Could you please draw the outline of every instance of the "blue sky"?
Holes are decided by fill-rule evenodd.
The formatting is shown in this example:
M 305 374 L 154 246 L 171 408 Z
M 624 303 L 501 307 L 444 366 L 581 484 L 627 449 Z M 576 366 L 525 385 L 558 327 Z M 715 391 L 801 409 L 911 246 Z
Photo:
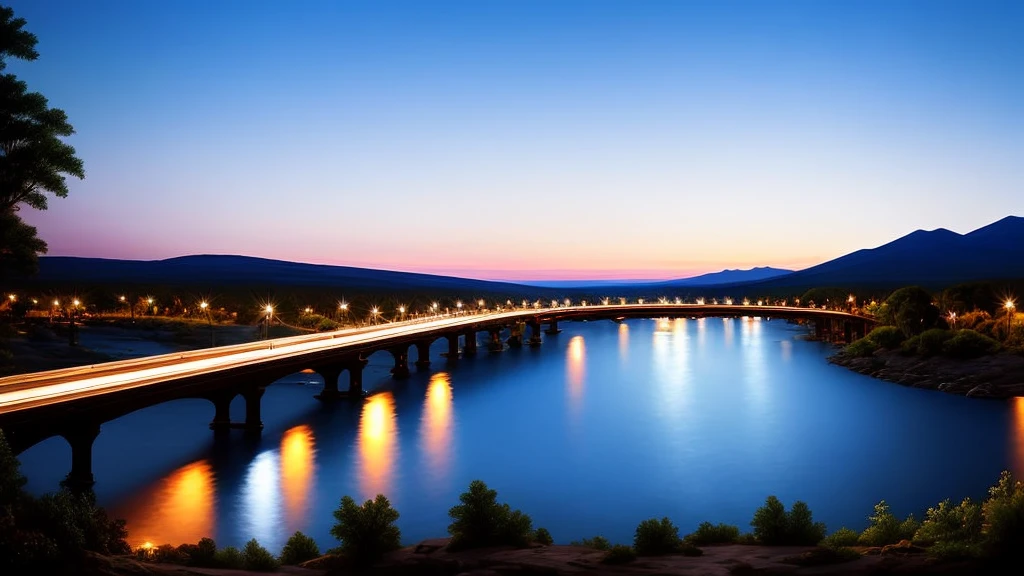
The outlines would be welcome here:
M 502 279 L 679 277 L 727 268 L 767 265 L 799 268 L 893 239 L 917 228 L 969 231 L 1024 208 L 1024 2 L 523 1 L 431 2 L 92 1 L 23 0 L 10 3 L 39 38 L 40 60 L 9 67 L 68 114 L 78 133 L 70 140 L 86 163 L 87 177 L 44 213 L 25 211 L 55 254 L 150 259 L 197 253 L 223 253 Z

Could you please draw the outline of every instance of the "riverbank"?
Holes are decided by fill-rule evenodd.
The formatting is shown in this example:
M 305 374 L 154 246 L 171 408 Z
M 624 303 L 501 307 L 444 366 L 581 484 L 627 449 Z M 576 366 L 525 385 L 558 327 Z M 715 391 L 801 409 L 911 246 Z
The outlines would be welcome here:
M 880 350 L 867 357 L 856 357 L 839 352 L 828 359 L 830 363 L 845 367 L 856 372 L 898 384 L 978 398 L 1009 398 L 1024 395 L 1024 355 L 1005 351 L 972 359 L 957 359 L 940 356 L 923 357 L 892 350 Z
M 751 574 L 792 575 L 865 575 L 872 574 L 941 575 L 993 573 L 977 561 L 938 561 L 923 554 L 920 548 L 895 545 L 882 548 L 856 548 L 861 557 L 841 563 L 823 563 L 812 561 L 815 547 L 773 546 L 732 544 L 704 546 L 702 556 L 672 555 L 641 557 L 624 564 L 604 564 L 607 552 L 585 547 L 568 545 L 534 546 L 526 548 L 499 547 L 452 552 L 446 549 L 449 538 L 426 541 L 391 553 L 365 573 L 393 576 L 451 576 L 462 575 L 485 576 L 573 576 L 584 574 L 711 576 L 731 576 Z M 165 576 L 200 575 L 253 576 L 267 572 L 190 567 L 136 561 L 128 557 L 94 557 L 89 576 L 112 576 L 116 574 L 143 574 Z M 326 556 L 304 563 L 301 567 L 285 566 L 272 573 L 297 575 L 326 576 L 354 573 L 337 556 Z

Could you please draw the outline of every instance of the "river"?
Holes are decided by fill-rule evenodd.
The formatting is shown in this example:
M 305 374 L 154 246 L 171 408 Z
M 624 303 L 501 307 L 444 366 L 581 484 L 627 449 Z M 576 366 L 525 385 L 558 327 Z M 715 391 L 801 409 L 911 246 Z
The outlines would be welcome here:
M 296 529 L 313 536 L 324 549 L 337 545 L 328 534 L 342 494 L 361 500 L 385 493 L 402 515 L 399 521 L 405 543 L 446 535 L 447 512 L 471 480 L 480 478 L 498 491 L 499 499 L 523 510 L 562 543 L 599 534 L 628 543 L 639 520 L 669 515 L 685 534 L 703 520 L 736 524 L 747 531 L 753 511 L 772 493 L 788 505 L 801 498 L 831 530 L 844 526 L 863 529 L 874 503 L 884 498 L 896 513 L 918 515 L 942 498 L 982 497 L 1004 468 L 1024 474 L 1024 399 L 986 401 L 909 388 L 872 379 L 826 363 L 830 346 L 802 339 L 804 328 L 778 320 L 709 318 L 561 323 L 562 334 L 546 336 L 542 347 L 485 352 L 449 365 L 440 355 L 446 348 L 443 339 L 432 350 L 433 366 L 401 382 L 389 378 L 390 356 L 383 352 L 371 356 L 363 381 L 371 396 L 363 403 L 321 404 L 312 398 L 323 385 L 316 374 L 296 374 L 270 386 L 263 400 L 264 431 L 258 439 L 239 431 L 217 440 L 207 428 L 214 409 L 207 401 L 182 400 L 145 409 L 104 425 L 93 450 L 97 497 L 113 514 L 127 519 L 131 543 L 183 543 L 212 535 L 220 545 L 240 545 L 253 536 L 275 553 Z M 20 456 L 32 491 L 52 490 L 68 468 L 71 454 L 63 440 L 55 437 Z M 231 411 L 242 420 L 245 405 L 238 397 Z

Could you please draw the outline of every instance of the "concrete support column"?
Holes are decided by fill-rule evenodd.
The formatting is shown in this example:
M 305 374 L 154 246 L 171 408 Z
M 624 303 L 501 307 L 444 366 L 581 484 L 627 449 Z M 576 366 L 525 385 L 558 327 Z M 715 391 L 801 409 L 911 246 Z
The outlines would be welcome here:
M 416 368 L 425 368 L 429 367 L 431 363 L 430 356 L 430 342 L 416 342 L 417 356 L 417 360 L 415 363 Z
M 825 336 L 825 320 L 820 318 L 815 320 L 814 319 L 815 335 L 815 339 L 819 340 L 823 340 Z
M 237 394 L 232 391 L 225 391 L 210 398 L 215 407 L 215 415 L 209 426 L 211 430 L 220 431 L 231 429 L 230 406 L 234 398 Z
M 463 355 L 473 355 L 477 353 L 477 346 L 476 331 L 471 331 L 466 333 L 465 334 L 465 341 L 463 349 Z
M 249 431 L 255 431 L 260 430 L 264 427 L 261 418 L 261 399 L 265 392 L 265 388 L 261 387 L 255 387 L 241 393 L 246 402 L 246 419 L 244 424 L 244 428 Z
M 549 327 L 545 332 L 550 335 L 559 334 L 561 331 L 558 327 L 557 319 L 552 319 L 549 323 Z
M 489 329 L 489 336 L 488 349 L 492 352 L 500 352 L 504 350 L 504 344 L 501 340 L 501 329 Z
M 367 364 L 367 361 L 360 358 L 353 363 L 347 366 L 350 377 L 348 395 L 349 399 L 362 398 L 364 394 L 362 382 L 363 367 Z
M 92 450 L 93 444 L 100 431 L 100 425 L 88 423 L 74 426 L 62 434 L 71 447 L 71 469 L 63 483 L 64 486 L 73 491 L 83 491 L 91 489 L 95 482 L 92 470 Z
M 391 373 L 394 378 L 405 378 L 410 375 L 410 371 L 408 363 L 408 347 L 402 347 L 400 348 L 392 349 L 391 352 L 395 361 L 395 366 L 392 368 Z
M 540 322 L 531 322 L 529 325 L 530 329 L 530 333 L 529 345 L 535 347 L 541 345 L 542 341 L 541 333 L 542 329 Z
M 525 322 L 516 322 L 512 327 L 510 336 L 507 340 L 508 344 L 513 347 L 520 347 L 524 344 Z
M 843 323 L 844 333 L 844 342 L 848 343 L 853 341 L 853 326 L 851 322 L 847 321 Z
M 339 377 L 345 367 L 336 364 L 335 366 L 325 366 L 316 369 L 316 372 L 321 375 L 324 381 L 324 387 L 322 392 L 314 397 L 322 401 L 333 401 L 342 397 L 339 387 Z
M 447 336 L 448 347 L 447 358 L 449 362 L 457 361 L 459 356 L 459 334 Z

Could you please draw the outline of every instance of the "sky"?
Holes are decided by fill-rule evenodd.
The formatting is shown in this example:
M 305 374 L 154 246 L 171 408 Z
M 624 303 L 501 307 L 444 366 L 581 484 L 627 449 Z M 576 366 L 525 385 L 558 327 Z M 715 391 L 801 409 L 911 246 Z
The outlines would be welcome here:
M 39 60 L 8 67 L 67 114 L 78 132 L 69 139 L 85 163 L 87 176 L 46 211 L 22 210 L 55 255 L 153 260 L 191 254 L 239 254 L 278 259 L 508 280 L 678 278 L 729 268 L 768 266 L 799 269 L 918 230 L 945 227 L 963 233 L 1024 209 L 1024 3 L 965 1 L 610 1 L 606 0 L 326 1 L 5 0 L 39 38 Z

